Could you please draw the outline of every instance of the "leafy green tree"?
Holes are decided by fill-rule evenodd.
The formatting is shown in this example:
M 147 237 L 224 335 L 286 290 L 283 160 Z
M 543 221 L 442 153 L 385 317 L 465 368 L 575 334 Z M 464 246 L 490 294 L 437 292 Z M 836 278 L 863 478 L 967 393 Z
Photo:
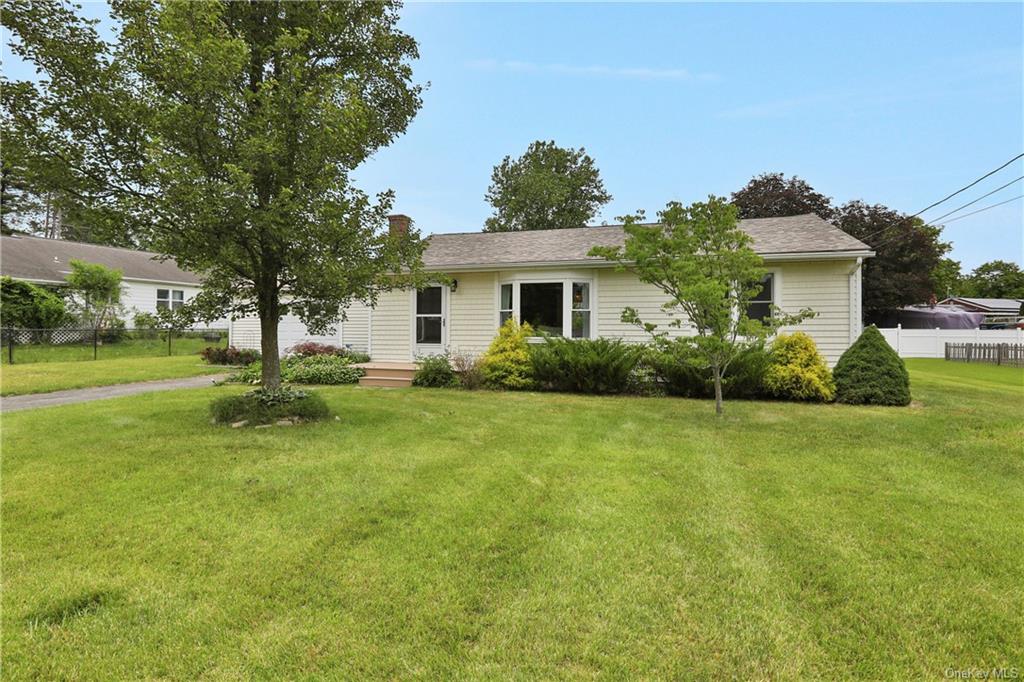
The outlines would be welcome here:
M 850 201 L 839 209 L 835 222 L 839 228 L 869 245 L 876 251 L 875 257 L 865 260 L 863 275 L 863 309 L 865 317 L 870 320 L 881 313 L 897 309 L 903 306 L 928 301 L 935 290 L 933 273 L 951 246 L 940 240 L 941 228 L 928 225 L 921 219 L 904 214 L 881 205 L 870 205 L 860 201 Z
M 710 196 L 707 202 L 696 202 L 688 207 L 673 201 L 658 213 L 658 224 L 646 226 L 643 213 L 624 217 L 626 240 L 623 247 L 595 247 L 589 254 L 617 262 L 617 270 L 634 272 L 642 282 L 654 285 L 669 297 L 662 308 L 673 319 L 669 326 L 681 327 L 687 320 L 698 332 L 693 340 L 698 353 L 712 373 L 717 415 L 723 412 L 722 381 L 736 357 L 746 350 L 758 346 L 780 326 L 794 324 L 812 315 L 812 311 L 805 309 L 794 315 L 786 315 L 775 307 L 770 319 L 764 322 L 748 318 L 746 311 L 751 300 L 761 289 L 764 275 L 763 261 L 750 246 L 751 238 L 737 226 L 737 208 L 719 197 Z M 667 332 L 658 330 L 655 324 L 643 322 L 634 308 L 626 308 L 621 315 L 624 322 L 636 324 L 652 335 L 657 345 L 669 344 Z
M 740 219 L 781 217 L 813 213 L 826 220 L 831 220 L 835 215 L 836 211 L 830 198 L 818 192 L 805 181 L 794 175 L 787 179 L 783 173 L 764 173 L 753 178 L 742 188 L 731 195 L 731 202 L 738 207 Z
M 35 329 L 51 329 L 59 326 L 67 320 L 67 312 L 63 299 L 54 292 L 31 283 L 6 277 L 0 278 L 0 325 L 6 328 Z
M 507 156 L 493 170 L 490 184 L 485 197 L 494 209 L 494 215 L 486 220 L 485 231 L 493 232 L 573 228 L 584 227 L 612 197 L 606 192 L 598 170 L 593 159 L 583 149 L 560 148 L 554 142 L 534 141 L 522 156 L 516 159 Z
M 1000 260 L 995 260 L 983 264 L 974 269 L 964 282 L 964 295 L 983 298 L 997 298 L 1024 299 L 1024 272 L 1016 263 Z
M 108 45 L 89 22 L 60 0 L 11 0 L 1 20 L 17 39 L 12 49 L 44 74 L 40 83 L 15 83 L 3 99 L 18 135 L 42 162 L 64 169 L 62 185 L 79 197 L 91 223 L 127 235 L 203 277 L 203 288 L 192 306 L 199 320 L 256 313 L 261 320 L 264 388 L 280 385 L 278 323 L 285 313 L 296 313 L 314 332 L 328 328 L 354 299 L 372 304 L 381 291 L 421 282 L 422 243 L 415 230 L 391 235 L 384 226 L 394 196 L 384 192 L 374 201 L 351 185 L 350 172 L 371 154 L 403 132 L 421 104 L 421 88 L 413 84 L 410 62 L 418 56 L 414 39 L 397 29 L 397 2 L 174 2 L 114 0 L 110 3 L 117 39 Z
M 72 258 L 69 262 L 72 271 L 65 277 L 67 284 L 66 289 L 71 310 L 82 324 L 91 329 L 100 330 L 105 329 L 116 323 L 122 312 L 121 300 L 123 291 L 121 270 L 109 268 L 101 264 L 93 264 Z
M 936 266 L 932 269 L 931 276 L 934 294 L 940 299 L 961 294 L 964 286 L 964 280 L 962 275 L 960 262 L 947 257 L 941 259 Z

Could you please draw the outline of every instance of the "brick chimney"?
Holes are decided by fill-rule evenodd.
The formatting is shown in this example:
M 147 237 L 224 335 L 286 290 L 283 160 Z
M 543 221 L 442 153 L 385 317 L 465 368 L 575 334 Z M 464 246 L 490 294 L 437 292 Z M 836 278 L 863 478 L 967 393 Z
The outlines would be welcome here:
M 389 224 L 389 233 L 392 235 L 407 235 L 409 232 L 412 220 L 409 216 L 402 214 L 396 214 L 388 216 Z

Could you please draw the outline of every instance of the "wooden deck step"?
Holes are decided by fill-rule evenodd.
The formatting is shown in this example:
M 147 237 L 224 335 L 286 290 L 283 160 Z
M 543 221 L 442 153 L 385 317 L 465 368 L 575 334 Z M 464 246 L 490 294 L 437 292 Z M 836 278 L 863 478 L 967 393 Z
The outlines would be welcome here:
M 354 365 L 363 369 L 365 373 L 359 380 L 359 386 L 389 387 L 394 388 L 411 386 L 415 374 L 418 368 L 417 364 L 411 363 L 368 362 Z

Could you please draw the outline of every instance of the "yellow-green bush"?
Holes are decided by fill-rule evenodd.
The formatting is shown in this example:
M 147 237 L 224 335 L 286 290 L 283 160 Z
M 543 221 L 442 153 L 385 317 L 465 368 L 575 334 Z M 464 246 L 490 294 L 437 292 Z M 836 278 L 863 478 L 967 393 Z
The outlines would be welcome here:
M 771 360 L 764 377 L 764 384 L 769 394 L 782 399 L 829 402 L 835 397 L 835 386 L 830 372 L 823 358 L 818 352 L 814 341 L 807 335 L 800 331 L 790 335 L 780 335 L 773 344 L 771 350 Z
M 500 329 L 498 335 L 493 341 L 481 361 L 481 367 L 486 384 L 492 388 L 511 389 L 515 390 L 532 388 L 534 384 L 531 359 L 527 339 L 534 334 L 532 327 L 527 323 L 520 325 L 510 318 Z

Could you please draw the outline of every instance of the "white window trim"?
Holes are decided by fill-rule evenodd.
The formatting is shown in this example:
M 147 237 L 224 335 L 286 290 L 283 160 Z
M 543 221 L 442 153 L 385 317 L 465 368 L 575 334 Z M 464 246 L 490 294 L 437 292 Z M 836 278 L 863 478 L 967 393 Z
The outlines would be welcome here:
M 450 287 L 442 285 L 430 285 L 426 288 L 437 286 L 441 289 L 441 336 L 441 344 L 418 344 L 416 339 L 417 323 L 417 317 L 435 317 L 439 315 L 431 314 L 419 315 L 417 311 L 417 289 L 410 289 L 410 356 L 414 359 L 420 356 L 417 352 L 417 346 L 432 347 L 438 347 L 442 354 L 447 353 L 449 348 L 449 326 L 448 321 L 449 315 Z
M 501 301 L 501 289 L 503 285 L 512 285 L 512 316 L 518 322 L 521 318 L 521 299 L 520 288 L 521 284 L 562 284 L 562 304 L 563 310 L 562 337 L 572 339 L 572 284 L 577 283 L 586 283 L 589 287 L 589 324 L 585 338 L 596 338 L 597 280 L 593 273 L 582 274 L 566 273 L 550 273 L 546 275 L 540 273 L 516 274 L 496 278 L 495 291 L 495 305 L 494 322 L 496 331 L 500 327 Z M 541 343 L 543 337 L 538 336 L 529 338 L 530 343 Z
M 160 302 L 166 303 L 166 308 L 172 311 L 180 309 L 186 303 L 185 291 L 180 289 L 166 288 L 156 288 L 156 309 L 161 310 Z M 160 291 L 167 291 L 167 298 L 160 298 Z M 175 298 L 175 294 L 180 294 L 180 298 Z

